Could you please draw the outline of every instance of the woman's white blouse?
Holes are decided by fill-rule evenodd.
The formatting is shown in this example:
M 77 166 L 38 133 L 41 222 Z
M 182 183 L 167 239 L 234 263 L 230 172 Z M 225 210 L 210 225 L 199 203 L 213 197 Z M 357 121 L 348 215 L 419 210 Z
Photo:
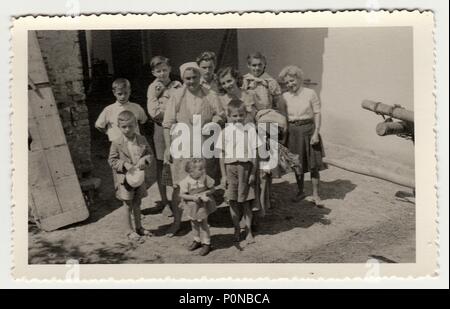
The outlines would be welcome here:
M 316 93 L 313 89 L 301 87 L 294 93 L 288 92 L 282 93 L 282 98 L 285 102 L 289 121 L 313 119 L 315 114 L 320 113 L 321 108 L 321 104 L 319 99 Z

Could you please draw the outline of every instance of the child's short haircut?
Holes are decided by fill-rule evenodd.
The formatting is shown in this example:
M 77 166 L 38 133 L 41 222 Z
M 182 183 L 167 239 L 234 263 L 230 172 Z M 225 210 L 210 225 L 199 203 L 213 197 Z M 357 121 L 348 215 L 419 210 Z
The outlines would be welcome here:
M 158 66 L 162 64 L 164 64 L 170 67 L 170 59 L 163 56 L 155 56 L 154 58 L 153 56 L 150 62 L 150 67 L 152 71 Z
M 233 99 L 228 103 L 227 108 L 227 115 L 230 115 L 233 111 L 240 110 L 245 110 L 245 106 L 243 102 L 243 101 L 237 99 Z
M 135 121 L 136 123 L 136 117 L 133 112 L 127 110 L 123 110 L 125 111 L 120 112 L 118 116 L 118 123 L 120 122 L 124 122 Z
M 214 52 L 210 51 L 205 51 L 201 53 L 196 59 L 197 64 L 200 65 L 201 62 L 204 61 L 213 61 L 214 65 L 216 65 L 217 61 L 216 55 Z
M 186 162 L 185 169 L 186 172 L 189 173 L 193 170 L 195 164 L 200 164 L 205 167 L 206 163 L 205 159 L 201 158 L 194 158 L 192 159 L 191 159 Z
M 117 91 L 116 90 L 125 88 L 130 89 L 131 87 L 131 85 L 128 79 L 122 78 L 118 78 L 113 81 L 112 86 L 113 91 Z
M 251 60 L 254 59 L 259 59 L 265 64 L 267 64 L 266 58 L 263 54 L 259 52 L 254 52 L 256 53 L 252 53 L 247 56 L 247 63 L 250 64 Z
M 242 86 L 242 76 L 239 71 L 233 68 L 228 66 L 229 67 L 225 67 L 218 70 L 217 76 L 220 82 L 220 79 L 229 74 L 235 79 L 239 88 Z M 223 92 L 223 89 L 219 82 L 219 87 Z

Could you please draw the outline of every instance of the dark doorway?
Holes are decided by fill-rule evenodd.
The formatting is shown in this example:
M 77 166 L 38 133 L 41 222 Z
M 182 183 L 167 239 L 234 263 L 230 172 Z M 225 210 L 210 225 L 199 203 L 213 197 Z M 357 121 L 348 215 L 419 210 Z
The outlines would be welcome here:
M 130 81 L 140 77 L 142 72 L 143 61 L 142 40 L 142 30 L 111 30 L 111 41 L 113 57 L 114 73 L 115 77 L 121 77 L 129 79 Z

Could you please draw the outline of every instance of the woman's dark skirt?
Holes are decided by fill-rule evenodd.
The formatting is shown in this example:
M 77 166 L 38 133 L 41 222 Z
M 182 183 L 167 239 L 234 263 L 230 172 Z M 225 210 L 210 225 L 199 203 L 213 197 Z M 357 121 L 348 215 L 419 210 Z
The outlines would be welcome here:
M 328 167 L 322 160 L 325 155 L 324 149 L 321 137 L 319 136 L 319 141 L 316 145 L 311 145 L 310 142 L 315 129 L 314 121 L 306 122 L 289 123 L 288 140 L 288 147 L 291 152 L 299 155 L 300 161 L 302 165 L 303 172 L 306 173 L 314 169 L 318 171 L 324 170 Z

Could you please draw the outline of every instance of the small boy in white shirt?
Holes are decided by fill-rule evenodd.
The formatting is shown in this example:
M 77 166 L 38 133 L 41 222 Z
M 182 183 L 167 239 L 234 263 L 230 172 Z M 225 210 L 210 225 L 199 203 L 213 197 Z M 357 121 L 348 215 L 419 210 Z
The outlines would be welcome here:
M 132 112 L 135 116 L 138 123 L 143 124 L 148 120 L 147 116 L 143 108 L 139 105 L 128 101 L 131 93 L 131 86 L 129 80 L 122 78 L 117 78 L 112 84 L 112 90 L 116 99 L 115 103 L 109 105 L 103 109 L 95 123 L 95 127 L 100 131 L 107 134 L 110 142 L 118 138 L 122 135 L 117 123 L 118 116 L 121 112 L 127 110 Z M 136 129 L 136 133 L 140 134 L 138 126 Z
M 231 100 L 227 106 L 227 125 L 221 132 L 217 140 L 216 148 L 221 150 L 220 164 L 222 175 L 222 184 L 226 184 L 226 197 L 230 205 L 230 212 L 234 227 L 234 237 L 236 242 L 240 242 L 240 221 L 243 216 L 246 226 L 246 239 L 247 244 L 253 243 L 254 239 L 252 231 L 252 204 L 255 198 L 255 180 L 257 168 L 257 149 L 262 143 L 258 136 L 255 126 L 251 124 L 244 125 L 244 120 L 246 116 L 246 108 L 242 101 L 238 100 Z

